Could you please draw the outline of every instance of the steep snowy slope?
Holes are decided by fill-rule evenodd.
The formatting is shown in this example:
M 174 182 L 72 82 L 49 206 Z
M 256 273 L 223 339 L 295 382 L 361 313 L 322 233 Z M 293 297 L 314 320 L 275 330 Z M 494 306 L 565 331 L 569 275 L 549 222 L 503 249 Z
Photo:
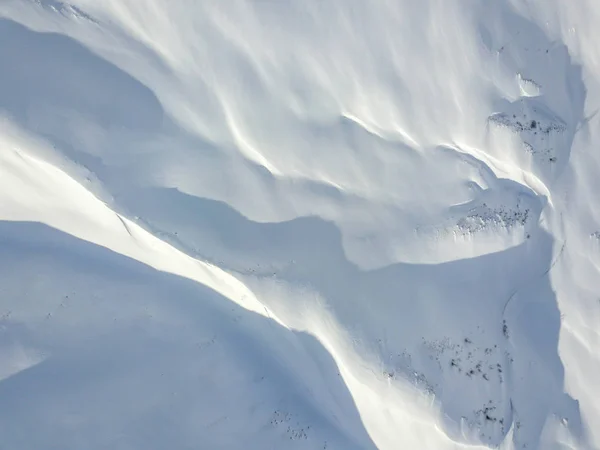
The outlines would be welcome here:
M 1 449 L 485 449 L 600 449 L 600 129 L 597 114 L 600 103 L 600 4 L 592 0 L 380 0 L 229 0 L 5 0 L 0 3 L 0 427 Z

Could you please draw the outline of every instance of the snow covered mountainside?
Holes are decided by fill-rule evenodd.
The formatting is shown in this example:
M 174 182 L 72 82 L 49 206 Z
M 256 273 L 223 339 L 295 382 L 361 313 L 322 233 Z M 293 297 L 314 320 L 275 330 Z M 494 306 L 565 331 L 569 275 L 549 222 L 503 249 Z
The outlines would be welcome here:
M 591 0 L 1 0 L 0 5 L 0 450 L 367 449 L 600 449 L 600 116 L 600 2 Z

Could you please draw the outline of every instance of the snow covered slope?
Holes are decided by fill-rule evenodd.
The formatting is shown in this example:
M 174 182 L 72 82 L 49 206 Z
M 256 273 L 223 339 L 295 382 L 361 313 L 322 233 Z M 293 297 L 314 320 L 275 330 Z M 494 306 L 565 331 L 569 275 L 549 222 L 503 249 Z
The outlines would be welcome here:
M 170 0 L 2 0 L 0 14 L 0 449 L 7 449 L 386 449 L 600 449 L 600 76 L 600 4 L 594 0 Z

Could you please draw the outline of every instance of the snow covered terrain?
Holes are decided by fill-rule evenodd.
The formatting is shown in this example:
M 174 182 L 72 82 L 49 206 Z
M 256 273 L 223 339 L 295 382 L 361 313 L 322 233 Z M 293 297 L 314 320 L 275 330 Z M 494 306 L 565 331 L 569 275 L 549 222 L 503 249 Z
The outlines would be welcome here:
M 591 0 L 1 0 L 0 5 L 0 450 L 367 449 L 600 449 L 600 116 L 600 1 Z

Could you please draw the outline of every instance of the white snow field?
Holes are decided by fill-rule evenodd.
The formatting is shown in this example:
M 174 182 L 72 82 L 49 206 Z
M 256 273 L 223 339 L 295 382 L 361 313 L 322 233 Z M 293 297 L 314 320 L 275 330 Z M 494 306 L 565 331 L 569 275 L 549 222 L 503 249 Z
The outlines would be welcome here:
M 301 450 L 600 449 L 600 115 L 600 1 L 586 0 L 0 0 L 0 450 L 181 450 L 198 449 Z

